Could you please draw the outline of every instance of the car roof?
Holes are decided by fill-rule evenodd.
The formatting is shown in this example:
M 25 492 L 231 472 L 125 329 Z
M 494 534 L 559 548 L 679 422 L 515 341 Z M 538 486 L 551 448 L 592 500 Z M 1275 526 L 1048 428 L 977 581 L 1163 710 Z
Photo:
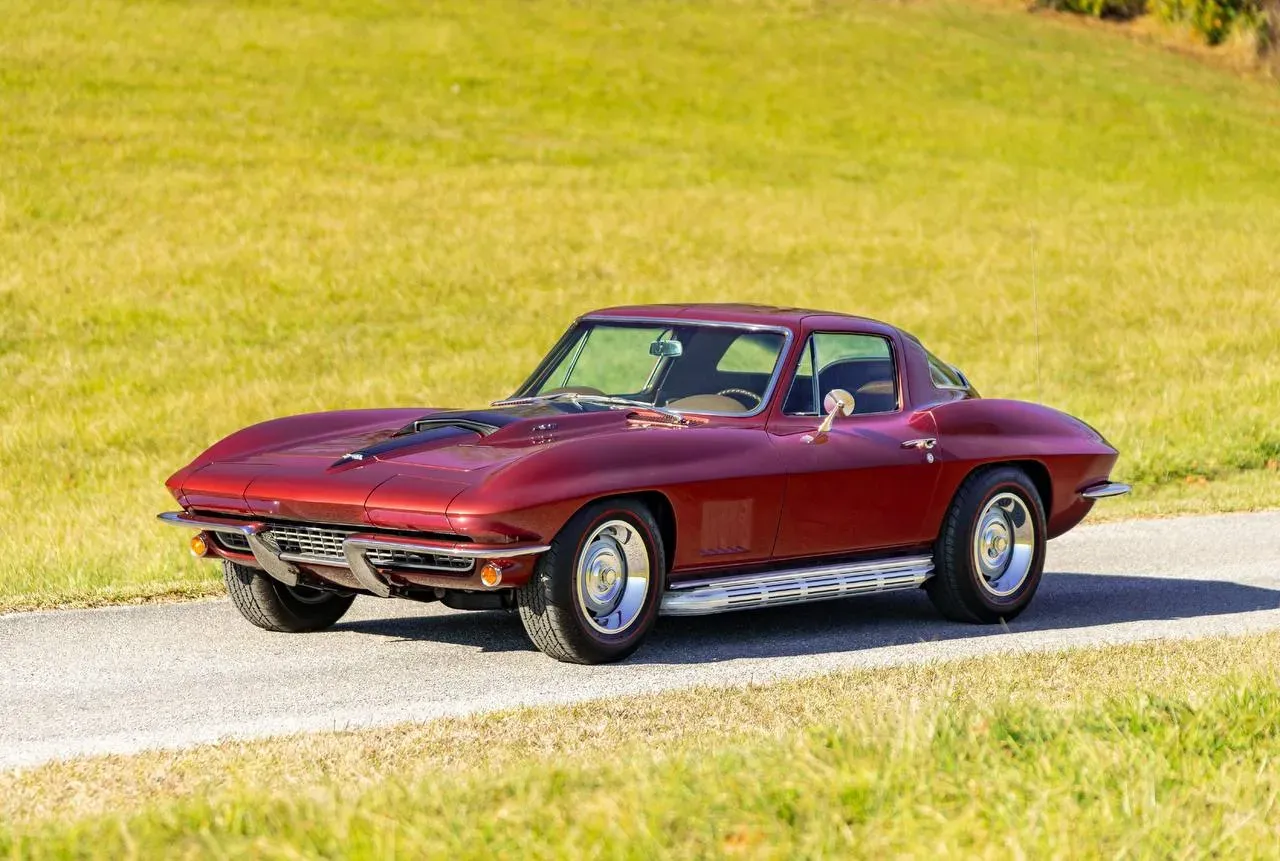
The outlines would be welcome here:
M 598 309 L 583 315 L 584 318 L 613 317 L 671 319 L 763 326 L 783 327 L 798 333 L 826 329 L 886 334 L 902 330 L 877 320 L 844 313 L 801 308 L 741 303 L 696 303 L 692 304 L 663 304 L 618 306 Z

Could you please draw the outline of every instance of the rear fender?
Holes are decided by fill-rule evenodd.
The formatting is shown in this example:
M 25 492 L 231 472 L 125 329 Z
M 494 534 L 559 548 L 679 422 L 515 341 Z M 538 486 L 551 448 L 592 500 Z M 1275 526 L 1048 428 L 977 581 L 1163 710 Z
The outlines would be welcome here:
M 938 428 L 938 456 L 942 466 L 937 505 L 930 512 L 932 531 L 936 534 L 952 498 L 962 482 L 977 468 L 1007 462 L 1024 465 L 1040 487 L 1047 476 L 1049 495 L 1044 501 L 1049 538 L 1057 537 L 1076 525 L 1090 510 L 1094 502 L 1079 495 L 1086 486 L 1107 480 L 1119 453 L 1093 428 L 1068 414 L 1040 405 L 1012 400 L 978 399 L 955 401 L 932 409 Z M 1044 471 L 1040 477 L 1035 475 L 1037 466 Z

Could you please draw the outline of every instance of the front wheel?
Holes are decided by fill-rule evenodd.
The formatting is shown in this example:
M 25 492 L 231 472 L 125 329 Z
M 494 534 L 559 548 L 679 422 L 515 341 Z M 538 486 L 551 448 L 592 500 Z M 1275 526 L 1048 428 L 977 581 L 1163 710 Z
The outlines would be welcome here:
M 936 608 L 950 620 L 988 624 L 1013 619 L 1029 605 L 1042 577 L 1047 537 L 1043 505 L 1037 490 L 1023 470 L 1012 467 L 994 467 L 977 472 L 968 477 L 958 490 L 945 519 L 937 543 L 935 556 L 936 572 L 925 587 Z
M 302 633 L 323 630 L 333 625 L 348 611 L 355 597 L 301 586 L 291 588 L 256 569 L 224 559 L 223 566 L 224 579 L 233 605 L 246 619 L 257 627 L 276 632 Z
M 551 543 L 551 548 L 541 557 L 530 581 L 516 592 L 517 607 L 528 636 L 541 651 L 560 661 L 584 664 L 606 663 L 623 659 L 637 649 L 655 621 L 665 583 L 665 559 L 661 533 L 649 509 L 635 500 L 616 500 L 591 504 L 574 516 Z

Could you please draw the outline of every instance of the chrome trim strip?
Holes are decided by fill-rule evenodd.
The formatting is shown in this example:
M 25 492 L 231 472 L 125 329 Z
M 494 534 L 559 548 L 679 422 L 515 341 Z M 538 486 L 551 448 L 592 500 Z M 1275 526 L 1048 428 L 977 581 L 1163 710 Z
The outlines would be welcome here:
M 258 532 L 265 528 L 264 524 L 257 522 L 245 522 L 208 516 L 194 515 L 184 512 L 167 512 L 157 515 L 157 519 L 168 525 L 199 529 L 203 531 L 248 534 Z
M 369 549 L 398 550 L 407 552 L 432 553 L 443 556 L 478 559 L 507 558 L 539 554 L 549 550 L 551 545 L 528 545 L 514 544 L 507 548 L 490 545 L 484 547 L 444 546 L 410 538 L 398 539 L 384 538 L 371 534 L 357 533 L 347 537 L 345 544 L 355 541 Z
M 664 615 L 699 615 L 840 598 L 848 596 L 918 588 L 933 574 L 934 564 L 931 556 L 912 556 L 877 560 L 774 571 L 745 576 L 713 578 L 675 585 L 663 597 L 660 612 Z
M 1107 482 L 1099 484 L 1093 485 L 1080 491 L 1080 495 L 1088 499 L 1097 499 L 1114 497 L 1126 494 L 1131 491 L 1131 486 L 1126 484 L 1115 482 Z
M 300 554 L 296 554 L 281 552 L 278 557 L 284 561 L 330 567 L 336 567 L 341 568 L 346 566 L 345 558 L 318 556 L 311 556 Z
M 260 522 L 241 522 L 209 516 L 195 515 L 184 512 L 167 512 L 157 515 L 160 522 L 170 525 L 194 528 L 205 531 L 243 534 L 256 561 L 267 574 L 288 586 L 297 586 L 299 582 L 299 569 L 283 560 L 263 542 L 261 534 L 270 527 Z

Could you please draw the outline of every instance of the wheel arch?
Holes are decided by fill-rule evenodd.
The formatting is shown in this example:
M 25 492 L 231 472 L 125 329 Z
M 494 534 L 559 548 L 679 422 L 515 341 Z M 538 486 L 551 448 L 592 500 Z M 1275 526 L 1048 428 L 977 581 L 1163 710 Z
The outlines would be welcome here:
M 639 491 L 615 493 L 604 495 L 587 500 L 578 508 L 575 514 L 590 505 L 617 500 L 631 500 L 641 502 L 650 510 L 660 529 L 663 546 L 665 572 L 669 575 L 675 556 L 675 548 L 678 535 L 674 508 L 669 498 L 662 491 L 650 489 Z
M 938 532 L 935 536 L 941 531 L 946 512 L 967 482 L 975 475 L 981 472 L 1006 467 L 1019 468 L 1028 478 L 1037 491 L 1046 520 L 1050 520 L 1053 510 L 1053 494 L 1054 486 L 1050 471 L 1046 464 L 1036 459 L 1023 457 L 986 461 L 971 464 L 957 479 L 953 478 L 954 484 L 950 489 L 950 493 L 945 499 L 939 498 L 941 505 L 938 510 L 936 524 Z
M 1047 519 L 1053 508 L 1053 484 L 1051 475 L 1047 466 L 1040 461 L 1029 459 L 1015 459 L 1017 460 L 999 461 L 988 466 L 1009 466 L 1019 468 L 1026 473 L 1039 494 L 1042 508 Z

